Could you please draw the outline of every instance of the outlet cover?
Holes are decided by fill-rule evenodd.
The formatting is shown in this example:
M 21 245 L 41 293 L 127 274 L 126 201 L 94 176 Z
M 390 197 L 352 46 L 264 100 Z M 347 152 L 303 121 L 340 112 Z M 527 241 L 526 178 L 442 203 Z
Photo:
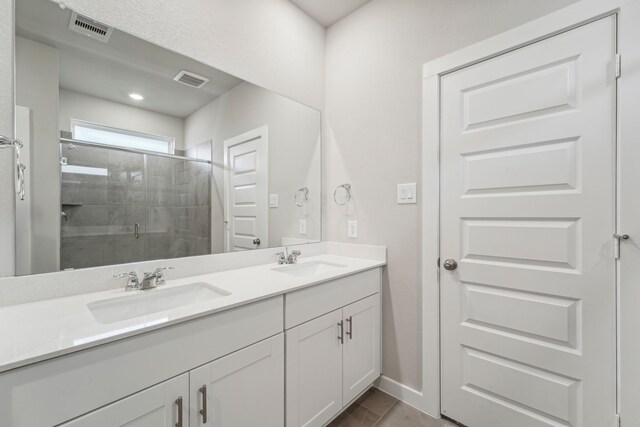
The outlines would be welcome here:
M 270 194 L 269 197 L 269 207 L 272 208 L 277 208 L 279 205 L 279 195 L 277 194 Z
M 299 222 L 299 234 L 302 235 L 306 235 L 307 233 L 307 220 L 305 219 L 300 219 Z
M 407 183 L 403 184 L 397 184 L 397 204 L 417 204 L 416 183 Z
M 357 239 L 358 235 L 358 221 L 356 220 L 349 220 L 347 225 L 348 229 L 347 231 L 348 237 L 349 238 Z

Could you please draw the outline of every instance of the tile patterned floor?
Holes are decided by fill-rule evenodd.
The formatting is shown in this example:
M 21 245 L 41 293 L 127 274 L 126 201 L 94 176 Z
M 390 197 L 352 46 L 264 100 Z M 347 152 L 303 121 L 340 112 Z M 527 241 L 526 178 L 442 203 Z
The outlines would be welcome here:
M 371 388 L 332 422 L 327 427 L 450 427 L 457 427 L 456 425 L 444 420 L 438 420 L 431 417 L 398 400 L 391 396 L 375 388 Z

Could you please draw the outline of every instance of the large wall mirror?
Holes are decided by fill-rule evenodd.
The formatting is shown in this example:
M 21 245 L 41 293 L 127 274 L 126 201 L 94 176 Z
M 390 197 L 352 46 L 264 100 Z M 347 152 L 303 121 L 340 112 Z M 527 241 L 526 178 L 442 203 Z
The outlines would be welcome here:
M 16 1 L 16 136 L 22 141 L 21 160 L 26 166 L 24 200 L 16 200 L 17 274 L 23 275 L 158 259 L 164 259 L 313 242 L 321 240 L 320 188 L 321 184 L 321 117 L 318 111 L 193 60 L 43 0 Z

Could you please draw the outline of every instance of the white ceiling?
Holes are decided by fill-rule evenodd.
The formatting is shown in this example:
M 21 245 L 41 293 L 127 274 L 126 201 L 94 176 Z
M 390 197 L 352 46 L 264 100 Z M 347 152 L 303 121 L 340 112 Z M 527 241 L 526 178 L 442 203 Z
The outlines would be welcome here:
M 371 0 L 290 0 L 317 21 L 326 27 L 328 27 L 370 1 Z
M 16 4 L 16 33 L 20 36 L 59 48 L 59 68 L 61 88 L 177 117 L 184 118 L 240 83 L 242 80 L 196 61 L 118 30 L 114 31 L 107 44 L 79 34 L 68 29 L 71 11 L 61 9 L 53 2 L 38 0 L 18 0 Z M 173 81 L 173 77 L 181 70 L 187 70 L 211 80 L 199 90 Z M 130 92 L 142 94 L 146 99 L 139 102 L 129 99 Z

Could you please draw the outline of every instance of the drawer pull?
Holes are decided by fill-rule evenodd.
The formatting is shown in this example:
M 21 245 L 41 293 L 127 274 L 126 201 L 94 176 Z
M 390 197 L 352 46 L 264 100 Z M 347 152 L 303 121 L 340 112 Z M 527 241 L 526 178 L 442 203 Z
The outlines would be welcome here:
M 202 416 L 202 420 L 203 424 L 207 424 L 207 389 L 206 385 L 203 385 L 199 390 L 202 395 L 202 409 L 199 411 Z
M 183 427 L 183 399 L 184 398 L 180 397 L 174 402 L 177 406 L 178 416 L 178 420 L 176 424 L 174 425 L 177 427 Z
M 353 337 L 353 325 L 352 316 L 349 316 L 346 320 L 346 321 L 348 325 L 348 329 L 346 333 L 346 334 L 352 341 Z
M 343 343 L 344 345 L 344 328 L 343 321 L 341 321 L 337 323 L 337 324 L 339 328 L 339 332 L 338 339 L 342 345 Z

